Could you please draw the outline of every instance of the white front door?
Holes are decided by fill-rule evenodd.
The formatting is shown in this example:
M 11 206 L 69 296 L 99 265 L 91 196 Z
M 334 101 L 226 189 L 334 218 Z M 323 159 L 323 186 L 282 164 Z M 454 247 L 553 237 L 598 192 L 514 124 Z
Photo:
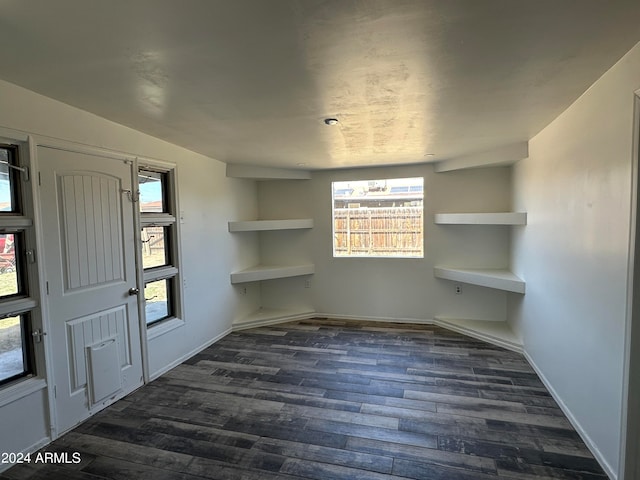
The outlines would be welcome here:
M 59 434 L 75 426 L 94 413 L 143 384 L 142 359 L 137 304 L 133 204 L 131 198 L 132 165 L 125 160 L 38 146 L 38 160 L 40 172 L 42 214 L 44 231 L 48 311 L 49 315 L 55 395 L 56 430 Z

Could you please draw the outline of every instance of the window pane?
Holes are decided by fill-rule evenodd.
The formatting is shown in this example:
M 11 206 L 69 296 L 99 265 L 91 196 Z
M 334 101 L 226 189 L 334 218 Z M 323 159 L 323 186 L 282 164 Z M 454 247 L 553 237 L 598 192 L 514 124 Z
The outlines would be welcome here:
M 142 229 L 141 234 L 143 268 L 146 269 L 161 266 L 169 265 L 169 252 L 168 243 L 165 239 L 169 238 L 169 227 L 147 227 Z
M 138 177 L 140 194 L 140 212 L 147 213 L 169 213 L 165 201 L 165 187 L 164 182 L 167 174 L 141 170 Z
M 145 313 L 147 325 L 159 321 L 172 315 L 171 308 L 170 294 L 171 290 L 171 279 L 165 279 L 152 282 L 145 285 L 144 293 L 145 301 Z
M 333 216 L 333 249 L 334 257 L 410 257 L 423 258 L 423 177 L 412 178 L 332 182 Z
M 15 182 L 15 171 L 9 168 L 9 164 L 14 164 L 15 160 L 15 149 L 8 147 L 0 147 L 0 212 L 13 212 L 17 211 L 17 206 L 15 200 L 14 186 Z
M 22 293 L 20 287 L 20 281 L 16 267 L 16 249 L 15 242 L 17 235 L 13 234 L 0 234 L 0 297 L 3 297 Z
M 25 336 L 24 319 L 20 316 L 16 316 L 0 320 L 0 383 L 29 373 L 28 355 L 24 348 L 23 336 Z

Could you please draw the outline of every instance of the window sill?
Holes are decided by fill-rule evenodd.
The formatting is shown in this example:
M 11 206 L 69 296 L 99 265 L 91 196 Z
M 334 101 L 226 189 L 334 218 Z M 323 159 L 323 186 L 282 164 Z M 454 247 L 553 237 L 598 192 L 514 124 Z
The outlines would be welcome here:
M 185 324 L 184 320 L 177 318 L 170 318 L 149 327 L 147 333 L 147 340 L 149 341 L 166 334 L 176 329 L 181 327 Z
M 178 273 L 178 268 L 171 266 L 162 266 L 144 270 L 143 277 L 145 283 L 148 283 L 152 281 L 161 280 L 176 276 Z
M 10 384 L 0 388 L 0 408 L 23 398 L 47 387 L 47 382 L 42 378 L 34 377 L 21 380 L 17 380 L 14 384 Z
M 31 297 L 24 296 L 20 296 L 16 298 L 7 299 L 0 304 L 0 316 L 4 317 L 8 317 L 15 316 L 28 310 L 32 309 L 37 306 L 37 301 Z

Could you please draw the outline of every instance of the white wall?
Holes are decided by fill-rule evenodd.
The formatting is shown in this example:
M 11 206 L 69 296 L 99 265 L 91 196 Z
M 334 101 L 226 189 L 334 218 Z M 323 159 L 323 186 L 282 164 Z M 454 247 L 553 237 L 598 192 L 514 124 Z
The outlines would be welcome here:
M 225 178 L 225 164 L 199 155 L 177 161 L 178 176 L 179 208 L 184 213 L 183 222 L 180 226 L 184 289 L 183 303 L 185 326 L 149 341 L 149 370 L 153 378 L 163 373 L 167 367 L 185 359 L 228 330 L 237 313 L 245 304 L 234 287 L 230 284 L 229 273 L 253 261 L 246 253 L 256 250 L 251 248 L 243 248 L 243 244 L 252 241 L 247 237 L 231 235 L 228 231 L 228 221 L 235 218 L 255 215 L 257 197 L 254 185 L 249 182 Z
M 461 226 L 442 226 L 433 224 L 433 213 L 463 211 L 505 211 L 510 209 L 510 168 L 495 168 L 435 174 L 430 164 L 412 166 L 357 169 L 313 172 L 312 180 L 261 182 L 258 191 L 260 218 L 283 218 L 312 217 L 315 223 L 314 230 L 299 233 L 266 237 L 262 243 L 262 256 L 313 260 L 317 270 L 311 281 L 311 289 L 303 289 L 304 279 L 270 282 L 263 286 L 264 297 L 275 304 L 284 304 L 297 301 L 310 306 L 317 312 L 331 315 L 364 318 L 430 320 L 436 315 L 501 320 L 506 319 L 506 296 L 504 292 L 464 284 L 462 295 L 455 295 L 453 283 L 433 278 L 434 264 L 476 267 L 506 267 L 509 261 L 509 227 Z M 399 178 L 422 175 L 425 179 L 425 259 L 332 258 L 331 181 L 362 179 Z
M 632 137 L 634 91 L 640 87 L 640 43 L 599 80 L 579 99 L 553 122 L 529 142 L 530 157 L 514 168 L 514 207 L 528 212 L 528 226 L 513 232 L 513 271 L 527 281 L 527 294 L 522 298 L 511 297 L 509 316 L 512 326 L 524 337 L 525 351 L 564 405 L 601 461 L 607 465 L 611 475 L 618 471 L 623 374 L 626 292 L 631 193 Z
M 176 361 L 183 358 L 229 329 L 240 300 L 229 281 L 229 272 L 251 259 L 244 258 L 243 242 L 251 241 L 230 235 L 227 230 L 227 221 L 235 218 L 251 218 L 257 214 L 256 189 L 254 183 L 239 180 L 227 179 L 222 163 L 130 129 L 0 80 L 0 128 L 4 128 L 166 161 L 177 164 L 179 199 L 180 209 L 185 212 L 185 222 L 181 224 L 182 242 L 182 271 L 186 284 L 184 291 L 185 314 L 183 326 L 153 339 L 150 344 L 150 370 L 152 374 L 162 371 Z M 15 452 L 33 447 L 49 435 L 46 396 L 41 389 L 26 397 L 8 403 L 0 401 L 0 426 L 19 425 L 20 435 L 0 435 L 0 451 Z M 50 232 L 37 232 L 42 237 Z

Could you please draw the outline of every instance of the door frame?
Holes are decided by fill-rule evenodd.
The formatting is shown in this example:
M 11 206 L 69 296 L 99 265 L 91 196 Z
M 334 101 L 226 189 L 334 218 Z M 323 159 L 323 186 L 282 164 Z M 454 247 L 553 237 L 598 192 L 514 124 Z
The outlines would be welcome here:
M 46 294 L 47 288 L 47 274 L 43 259 L 43 255 L 45 251 L 43 223 L 42 200 L 40 188 L 36 184 L 40 180 L 34 178 L 33 199 L 34 221 L 36 229 L 36 247 L 38 254 L 38 285 L 40 294 L 40 305 L 44 338 L 44 353 L 45 377 L 48 386 L 47 390 L 51 440 L 58 438 L 60 434 L 57 417 L 55 392 L 52 386 L 56 384 L 53 368 L 53 348 L 51 335 L 46 335 L 52 328 L 50 317 L 49 299 Z M 32 172 L 40 172 L 40 160 L 38 156 L 38 147 L 43 147 L 83 154 L 105 157 L 118 161 L 126 162 L 129 166 L 132 189 L 137 188 L 137 157 L 127 154 L 98 147 L 89 146 L 69 141 L 36 135 L 29 135 L 27 139 L 29 150 L 30 163 Z M 143 377 L 143 384 L 148 381 L 147 329 L 142 317 L 138 316 L 138 327 L 140 334 L 140 342 Z M 136 273 L 136 284 L 140 287 L 137 272 L 139 268 L 139 256 L 137 249 L 139 243 L 138 218 L 137 212 L 132 205 L 134 222 L 133 226 L 136 251 L 134 257 Z M 138 311 L 139 313 L 142 296 L 138 295 Z
M 635 478 L 636 473 L 640 473 L 640 459 L 638 455 L 640 448 L 640 217 L 640 197 L 638 192 L 640 181 L 640 89 L 634 93 L 632 163 L 630 224 L 626 303 L 625 344 L 623 372 L 623 381 L 620 441 L 620 454 L 618 480 L 631 480 Z

